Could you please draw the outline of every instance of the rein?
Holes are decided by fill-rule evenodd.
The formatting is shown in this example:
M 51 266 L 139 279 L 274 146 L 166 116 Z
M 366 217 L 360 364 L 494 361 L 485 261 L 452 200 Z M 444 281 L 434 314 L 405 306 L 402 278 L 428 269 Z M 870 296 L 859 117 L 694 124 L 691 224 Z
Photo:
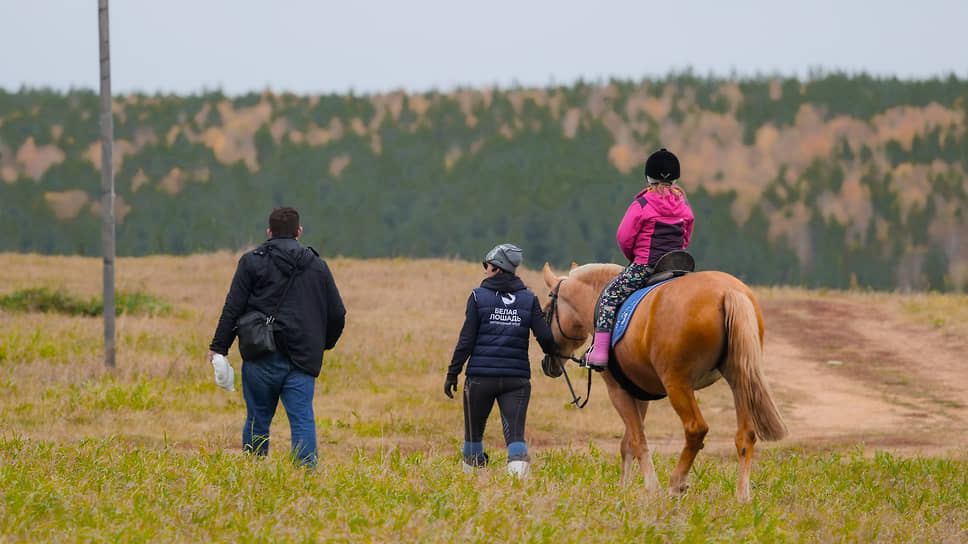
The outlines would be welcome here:
M 562 365 L 562 371 L 566 380 L 566 382 L 572 395 L 573 399 L 570 403 L 575 405 L 580 409 L 586 405 L 590 397 L 591 381 L 591 376 L 592 372 L 589 368 L 588 375 L 586 395 L 583 402 L 575 393 L 564 365 Z
M 584 342 L 585 338 L 577 338 L 567 335 L 564 331 L 560 323 L 560 312 L 557 312 L 559 290 L 564 280 L 561 280 L 550 294 L 551 300 L 546 321 L 550 329 L 553 319 L 556 324 L 561 335 L 565 338 L 574 341 Z M 591 370 L 588 371 L 587 389 L 584 401 L 576 395 L 573 387 L 564 365 L 562 363 L 561 368 L 573 399 L 570 403 L 575 405 L 580 409 L 586 405 L 590 397 L 591 381 Z M 552 356 L 562 359 L 570 360 L 576 363 L 581 367 L 584 364 L 582 360 L 571 355 L 565 355 L 560 353 L 556 353 Z

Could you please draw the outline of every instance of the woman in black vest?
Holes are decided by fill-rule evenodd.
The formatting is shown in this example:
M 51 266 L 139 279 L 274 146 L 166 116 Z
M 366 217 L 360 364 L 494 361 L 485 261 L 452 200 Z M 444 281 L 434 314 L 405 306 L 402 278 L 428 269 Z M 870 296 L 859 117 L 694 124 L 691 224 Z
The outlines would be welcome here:
M 473 290 L 466 305 L 465 320 L 447 374 L 444 391 L 452 399 L 463 364 L 468 361 L 463 392 L 464 424 L 463 468 L 466 472 L 486 465 L 488 457 L 483 448 L 483 437 L 486 423 L 495 400 L 499 406 L 508 453 L 508 471 L 521 478 L 528 472 L 530 458 L 523 438 L 531 388 L 528 349 L 532 330 L 545 353 L 555 353 L 557 349 L 551 331 L 542 314 L 537 298 L 514 273 L 522 258 L 521 249 L 511 244 L 502 244 L 493 248 L 482 261 L 486 276 L 479 287 Z

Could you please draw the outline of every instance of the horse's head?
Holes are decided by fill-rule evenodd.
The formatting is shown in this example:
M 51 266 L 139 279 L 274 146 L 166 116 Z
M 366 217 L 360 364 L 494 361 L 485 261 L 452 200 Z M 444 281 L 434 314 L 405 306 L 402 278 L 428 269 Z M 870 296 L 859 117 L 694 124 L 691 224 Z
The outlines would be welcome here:
M 555 378 L 561 376 L 563 369 L 563 359 L 585 344 L 592 331 L 590 311 L 586 316 L 581 310 L 589 307 L 587 300 L 589 291 L 585 282 L 567 277 L 557 277 L 551 270 L 549 264 L 545 263 L 543 270 L 544 281 L 549 289 L 548 294 L 542 302 L 542 309 L 548 321 L 559 350 L 558 354 L 545 356 L 542 362 L 542 370 L 547 376 Z M 573 263 L 571 271 L 578 269 L 578 265 Z M 590 307 L 594 307 L 594 299 Z

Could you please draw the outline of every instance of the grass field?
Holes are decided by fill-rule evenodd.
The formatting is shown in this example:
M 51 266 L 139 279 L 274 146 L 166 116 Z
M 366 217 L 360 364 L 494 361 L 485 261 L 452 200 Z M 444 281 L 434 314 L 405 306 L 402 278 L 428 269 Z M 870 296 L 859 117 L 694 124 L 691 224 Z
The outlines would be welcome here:
M 533 345 L 533 392 L 527 436 L 534 462 L 531 477 L 521 482 L 507 476 L 499 419 L 493 413 L 484 441 L 493 461 L 491 467 L 468 476 L 459 470 L 462 423 L 460 403 L 442 395 L 443 377 L 461 324 L 466 296 L 481 279 L 480 264 L 448 260 L 329 260 L 348 310 L 346 332 L 336 349 L 326 354 L 315 401 L 321 460 L 315 472 L 296 468 L 287 460 L 288 426 L 281 408 L 274 424 L 270 457 L 256 461 L 239 453 L 244 406 L 240 393 L 218 390 L 205 356 L 238 254 L 118 259 L 118 290 L 155 299 L 171 310 L 119 315 L 117 367 L 109 372 L 103 365 L 101 317 L 0 311 L 0 541 L 432 542 L 624 542 L 968 542 L 968 451 L 962 445 L 941 456 L 907 455 L 866 447 L 862 442 L 818 445 L 793 440 L 759 445 L 753 473 L 753 501 L 741 506 L 734 499 L 736 464 L 731 444 L 735 423 L 729 389 L 718 383 L 698 395 L 711 429 L 684 496 L 645 495 L 639 485 L 619 487 L 618 440 L 623 428 L 597 379 L 586 409 L 571 408 L 565 384 L 539 373 L 537 345 Z M 95 259 L 0 254 L 0 295 L 44 287 L 87 300 L 100 294 L 102 261 Z M 757 288 L 760 298 L 793 297 L 843 298 L 881 310 L 902 308 L 913 322 L 958 334 L 967 333 L 968 309 L 963 295 L 806 292 L 788 288 Z M 661 484 L 667 484 L 683 431 L 667 402 L 658 401 L 650 411 L 647 427 Z M 539 272 L 525 270 L 521 276 L 538 294 L 545 294 Z M 241 361 L 234 348 L 228 356 L 237 372 Z

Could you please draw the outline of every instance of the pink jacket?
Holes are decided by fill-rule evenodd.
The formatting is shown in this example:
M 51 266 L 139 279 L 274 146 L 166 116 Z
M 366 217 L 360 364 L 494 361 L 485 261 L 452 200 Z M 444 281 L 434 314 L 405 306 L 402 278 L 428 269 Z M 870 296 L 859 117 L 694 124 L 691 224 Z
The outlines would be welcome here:
M 659 258 L 670 251 L 688 248 L 694 221 L 694 215 L 686 199 L 676 190 L 666 190 L 664 198 L 657 191 L 646 188 L 637 195 L 635 200 L 629 207 L 616 233 L 618 244 L 623 253 L 631 262 L 654 266 Z

